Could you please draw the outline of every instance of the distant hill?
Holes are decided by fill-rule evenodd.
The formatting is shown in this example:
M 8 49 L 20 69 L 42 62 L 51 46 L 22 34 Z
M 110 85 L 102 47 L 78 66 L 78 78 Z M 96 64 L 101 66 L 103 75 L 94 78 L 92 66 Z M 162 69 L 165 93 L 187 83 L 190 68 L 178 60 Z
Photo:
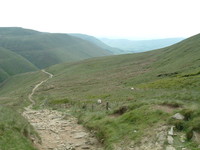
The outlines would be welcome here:
M 0 46 L 10 50 L 22 56 L 39 68 L 44 68 L 56 64 L 63 62 L 69 62 L 74 61 L 81 60 L 93 57 L 112 55 L 110 51 L 103 49 L 90 42 L 66 34 L 52 33 L 47 33 L 26 29 L 14 27 L 15 28 L 0 28 Z
M 83 34 L 70 34 L 70 35 L 80 38 L 84 40 L 86 40 L 93 43 L 94 44 L 102 48 L 103 49 L 108 50 L 115 54 L 120 54 L 124 53 L 124 51 L 118 48 L 115 48 L 107 45 L 100 40 L 92 36 L 87 35 Z
M 166 47 L 174 44 L 179 42 L 183 40 L 185 38 L 170 38 L 164 39 L 146 40 L 140 40 L 136 41 L 124 39 L 113 39 L 101 38 L 100 40 L 106 44 L 113 47 L 119 48 L 123 50 L 125 51 L 123 52 L 142 52 L 157 49 Z
M 21 56 L 9 50 L 2 48 L 0 48 L 0 82 L 1 82 L 6 79 L 10 76 L 17 74 L 26 72 L 33 71 L 37 70 L 37 68 L 31 63 L 27 60 Z

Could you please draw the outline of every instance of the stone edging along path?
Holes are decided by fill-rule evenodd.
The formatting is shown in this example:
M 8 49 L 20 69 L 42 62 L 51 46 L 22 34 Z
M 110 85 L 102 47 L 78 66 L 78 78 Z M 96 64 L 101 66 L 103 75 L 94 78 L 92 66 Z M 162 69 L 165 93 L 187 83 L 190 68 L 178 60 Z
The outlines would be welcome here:
M 38 87 L 49 80 L 49 79 L 54 78 L 52 74 L 44 70 L 41 71 L 50 76 L 46 79 L 42 81 L 34 87 L 31 93 L 30 95 L 29 93 L 28 99 L 32 102 L 29 106 L 25 108 L 23 115 L 35 129 L 38 133 L 41 138 L 41 142 L 37 142 L 34 138 L 33 141 L 34 145 L 40 150 L 81 150 L 85 149 L 96 150 L 103 150 L 103 149 L 94 136 L 93 136 L 83 127 L 77 123 L 77 119 L 72 116 L 69 114 L 65 113 L 65 114 L 55 110 L 46 109 L 34 110 L 32 108 L 35 103 L 33 96 Z

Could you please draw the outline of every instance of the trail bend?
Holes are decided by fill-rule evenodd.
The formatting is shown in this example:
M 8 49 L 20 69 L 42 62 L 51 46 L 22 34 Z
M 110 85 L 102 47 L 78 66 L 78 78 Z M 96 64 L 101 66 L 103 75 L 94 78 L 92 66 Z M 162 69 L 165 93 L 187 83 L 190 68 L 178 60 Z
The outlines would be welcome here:
M 104 150 L 94 136 L 87 131 L 83 126 L 79 125 L 77 119 L 69 114 L 68 113 L 64 113 L 54 110 L 47 109 L 33 110 L 33 106 L 35 105 L 35 100 L 34 102 L 33 96 L 38 88 L 43 84 L 53 77 L 53 74 L 50 73 L 44 70 L 40 70 L 44 73 L 48 75 L 48 78 L 35 85 L 28 97 L 28 98 L 31 103 L 28 107 L 26 107 L 24 113 L 23 111 L 23 115 L 35 129 L 41 138 L 41 142 L 37 141 L 37 139 L 32 139 L 33 142 L 35 146 L 38 150 L 81 150 L 85 149 L 92 150 Z

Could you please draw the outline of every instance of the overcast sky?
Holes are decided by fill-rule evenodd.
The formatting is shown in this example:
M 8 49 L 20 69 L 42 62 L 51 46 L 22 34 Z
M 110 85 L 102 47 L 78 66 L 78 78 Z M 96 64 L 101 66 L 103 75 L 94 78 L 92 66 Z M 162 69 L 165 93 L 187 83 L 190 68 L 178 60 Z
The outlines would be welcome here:
M 100 37 L 104 36 L 109 37 L 132 37 L 138 39 L 151 39 L 156 38 L 179 37 L 188 37 L 200 33 L 200 0 L 0 0 L 0 27 L 16 26 L 47 32 L 72 33 L 82 33 Z

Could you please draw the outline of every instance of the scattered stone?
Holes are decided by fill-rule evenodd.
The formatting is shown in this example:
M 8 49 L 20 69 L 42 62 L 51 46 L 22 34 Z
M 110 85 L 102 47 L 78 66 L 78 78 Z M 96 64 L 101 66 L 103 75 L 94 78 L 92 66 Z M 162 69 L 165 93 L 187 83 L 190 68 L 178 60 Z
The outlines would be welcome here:
M 156 134 L 157 142 L 158 143 L 162 145 L 163 145 L 166 140 L 167 134 L 165 131 L 166 130 L 162 131 L 161 131 Z
M 188 150 L 190 149 L 184 148 L 180 149 L 183 150 Z
M 73 147 L 68 147 L 70 148 L 66 148 L 66 150 L 75 150 L 75 148 Z
M 172 136 L 169 135 L 167 138 L 168 143 L 171 145 L 173 144 L 173 140 L 174 140 Z
M 37 130 L 46 130 L 46 128 L 37 128 Z
M 93 145 L 97 142 L 94 140 L 89 140 L 84 143 L 87 145 Z
M 170 145 L 166 147 L 166 150 L 177 150 L 172 146 Z
M 200 143 L 200 133 L 193 131 L 193 135 L 192 140 L 198 143 Z
M 186 138 L 186 136 L 184 134 L 180 136 L 180 140 L 183 144 L 185 142 Z
M 77 139 L 79 139 L 84 137 L 88 134 L 84 132 L 78 132 L 80 133 L 75 133 L 75 134 L 74 138 Z
M 172 126 L 168 132 L 168 136 L 169 135 L 173 136 L 174 134 L 174 129 L 173 131 L 174 126 Z
M 185 117 L 181 114 L 180 113 L 177 113 L 171 117 L 178 120 L 184 120 Z
M 83 144 L 77 143 L 79 144 L 75 144 L 75 147 L 79 147 Z

